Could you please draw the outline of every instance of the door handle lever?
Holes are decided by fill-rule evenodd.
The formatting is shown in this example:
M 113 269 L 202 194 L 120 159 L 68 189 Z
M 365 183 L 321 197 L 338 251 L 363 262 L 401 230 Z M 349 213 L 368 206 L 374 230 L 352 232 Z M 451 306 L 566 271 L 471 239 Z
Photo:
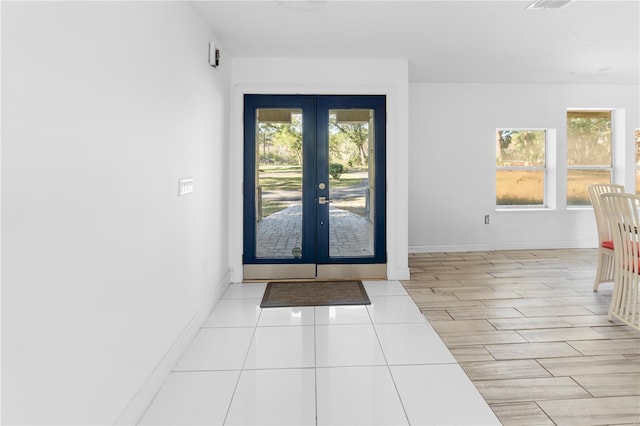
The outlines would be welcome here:
M 319 197 L 318 200 L 318 204 L 329 204 L 333 202 L 333 200 L 331 200 L 326 197 Z

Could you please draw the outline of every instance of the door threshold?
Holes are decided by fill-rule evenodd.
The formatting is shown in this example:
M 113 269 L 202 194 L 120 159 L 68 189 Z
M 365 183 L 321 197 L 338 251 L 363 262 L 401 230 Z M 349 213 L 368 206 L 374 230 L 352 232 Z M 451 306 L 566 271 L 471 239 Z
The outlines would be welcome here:
M 249 265 L 245 264 L 243 268 L 244 273 L 243 278 L 243 282 L 287 281 L 293 282 L 310 281 L 325 281 L 329 280 L 333 281 L 362 280 L 387 280 L 387 266 L 385 262 L 380 264 L 307 264 L 289 265 L 285 264 L 271 265 Z
M 263 279 L 246 279 L 241 282 L 244 284 L 253 284 L 269 282 L 289 282 L 293 283 L 298 282 L 306 282 L 310 281 L 319 282 L 338 282 L 342 281 L 346 282 L 351 281 L 363 280 L 362 278 L 347 278 L 333 279 L 314 277 L 316 278 L 310 278 L 304 279 L 300 278 L 292 279 L 281 279 L 277 278 Z M 370 281 L 386 281 L 386 278 L 368 278 L 364 280 Z

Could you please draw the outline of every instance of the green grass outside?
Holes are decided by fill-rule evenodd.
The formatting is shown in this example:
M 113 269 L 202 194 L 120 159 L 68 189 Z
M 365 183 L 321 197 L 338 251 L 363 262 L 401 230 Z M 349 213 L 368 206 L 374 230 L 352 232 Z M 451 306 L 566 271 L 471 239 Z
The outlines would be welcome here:
M 341 199 L 333 204 L 334 207 L 345 210 L 360 216 L 365 217 L 366 215 L 366 211 L 364 203 L 364 197 L 359 197 L 355 198 L 349 198 Z M 264 201 L 262 208 L 262 217 L 265 218 L 273 214 L 283 210 L 290 206 L 288 203 L 277 201 Z
M 284 166 L 262 165 L 259 168 L 259 184 L 263 192 L 270 191 L 301 191 L 302 185 L 302 170 L 301 166 Z M 363 183 L 363 178 L 359 177 L 352 177 L 356 173 L 366 171 L 366 168 L 352 168 L 342 175 L 339 181 L 330 177 L 329 186 L 332 188 L 344 188 L 359 185 Z M 338 208 L 349 211 L 360 216 L 365 216 L 364 196 L 355 198 L 348 198 L 337 200 L 333 205 Z M 264 218 L 287 208 L 290 204 L 286 202 L 277 201 L 263 201 L 262 208 L 262 217 Z
M 275 201 L 264 201 L 262 207 L 262 217 L 264 218 L 283 210 L 289 206 L 289 204 L 283 202 Z
M 302 170 L 301 166 L 268 166 L 264 165 L 259 167 L 259 184 L 264 191 L 277 190 L 282 190 L 299 191 L 302 187 Z M 355 173 L 367 170 L 363 168 L 353 168 L 344 173 L 339 180 L 331 178 L 329 183 L 330 187 L 341 188 L 362 184 L 363 179 L 358 177 L 349 177 Z
M 357 197 L 353 198 L 345 198 L 335 201 L 333 205 L 336 208 L 348 211 L 362 217 L 366 217 L 365 201 L 365 197 Z

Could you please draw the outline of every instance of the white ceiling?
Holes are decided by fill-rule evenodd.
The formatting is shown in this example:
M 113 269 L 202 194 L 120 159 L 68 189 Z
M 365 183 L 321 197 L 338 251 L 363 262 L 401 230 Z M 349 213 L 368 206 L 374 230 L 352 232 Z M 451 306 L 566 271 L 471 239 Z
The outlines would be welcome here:
M 409 63 L 410 82 L 536 83 L 593 83 L 638 84 L 640 71 L 640 1 L 576 0 L 562 8 L 551 10 L 528 10 L 527 6 L 534 0 L 464 1 L 338 1 L 222 1 L 192 1 L 193 7 L 210 27 L 223 50 L 234 57 L 339 58 L 407 58 Z

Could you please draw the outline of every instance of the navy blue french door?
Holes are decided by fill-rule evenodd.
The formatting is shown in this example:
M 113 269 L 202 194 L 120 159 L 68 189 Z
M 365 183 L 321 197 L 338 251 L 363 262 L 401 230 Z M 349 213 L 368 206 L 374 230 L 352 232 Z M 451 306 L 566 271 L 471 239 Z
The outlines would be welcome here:
M 244 95 L 244 161 L 243 258 L 245 279 L 278 278 L 383 278 L 386 261 L 386 178 L 385 168 L 386 100 L 384 96 Z

